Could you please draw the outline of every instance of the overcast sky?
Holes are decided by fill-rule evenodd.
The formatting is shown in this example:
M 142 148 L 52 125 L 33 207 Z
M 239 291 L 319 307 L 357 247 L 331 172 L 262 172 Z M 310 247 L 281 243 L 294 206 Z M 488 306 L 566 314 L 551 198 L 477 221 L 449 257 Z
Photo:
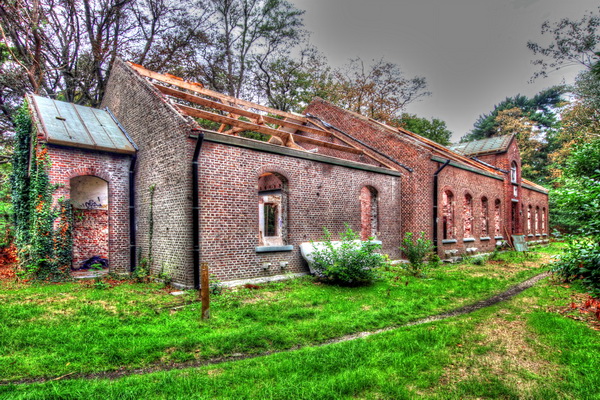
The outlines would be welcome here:
M 528 40 L 544 43 L 551 38 L 541 35 L 541 25 L 545 20 L 556 21 L 564 17 L 580 19 L 586 11 L 598 11 L 598 1 L 582 0 L 337 0 L 290 0 L 298 8 L 306 11 L 304 18 L 306 28 L 311 32 L 311 42 L 325 55 L 332 66 L 344 65 L 351 58 L 360 57 L 366 61 L 383 58 L 398 64 L 408 77 L 417 75 L 426 77 L 432 96 L 409 106 L 407 111 L 426 118 L 436 117 L 445 121 L 457 140 L 471 129 L 478 116 L 491 111 L 493 106 L 507 97 L 520 94 L 531 96 L 543 89 L 563 81 L 571 83 L 579 68 L 563 69 L 547 78 L 528 83 L 536 67 L 530 63 L 535 55 L 525 47 Z

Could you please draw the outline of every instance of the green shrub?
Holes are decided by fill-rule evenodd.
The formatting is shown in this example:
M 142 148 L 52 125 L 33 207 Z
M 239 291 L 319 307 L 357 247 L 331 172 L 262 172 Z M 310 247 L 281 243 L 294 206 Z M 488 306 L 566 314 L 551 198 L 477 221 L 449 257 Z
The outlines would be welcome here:
M 426 260 L 427 257 L 431 256 L 433 249 L 432 242 L 425 238 L 424 232 L 420 232 L 420 237 L 416 237 L 412 232 L 407 232 L 400 247 L 400 249 L 404 254 L 409 262 L 408 267 L 411 273 L 416 276 L 422 274 L 424 269 L 427 265 Z
M 558 259 L 554 264 L 554 271 L 557 276 L 568 282 L 580 279 L 585 286 L 589 289 L 594 297 L 600 297 L 600 243 L 589 238 L 572 238 L 569 243 L 566 251 Z
M 355 286 L 371 284 L 377 277 L 377 272 L 385 263 L 385 256 L 375 252 L 382 246 L 371 241 L 360 241 L 358 234 L 348 227 L 345 232 L 340 234 L 341 239 L 339 244 L 334 243 L 331 239 L 332 236 L 328 230 L 324 229 L 325 236 L 323 248 L 316 248 L 312 254 L 313 260 L 312 266 L 317 271 L 317 275 L 326 281 L 335 284 Z

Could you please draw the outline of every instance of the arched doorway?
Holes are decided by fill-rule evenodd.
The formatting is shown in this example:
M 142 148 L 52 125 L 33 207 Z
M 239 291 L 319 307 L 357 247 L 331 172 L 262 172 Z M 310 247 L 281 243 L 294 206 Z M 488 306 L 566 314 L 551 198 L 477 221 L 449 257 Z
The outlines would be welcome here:
M 70 198 L 73 209 L 74 220 L 73 229 L 73 269 L 77 270 L 85 267 L 95 269 L 104 269 L 108 268 L 109 250 L 109 211 L 108 182 L 96 176 L 77 176 L 70 179 Z

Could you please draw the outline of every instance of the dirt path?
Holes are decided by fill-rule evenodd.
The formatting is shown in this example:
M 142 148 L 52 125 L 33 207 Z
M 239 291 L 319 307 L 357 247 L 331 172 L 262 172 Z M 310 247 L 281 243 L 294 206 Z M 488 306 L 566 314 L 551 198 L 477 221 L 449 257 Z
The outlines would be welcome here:
M 511 287 L 503 292 L 485 300 L 444 313 L 428 317 L 402 325 L 389 327 L 373 331 L 362 332 L 335 338 L 316 345 L 298 346 L 285 350 L 271 351 L 258 354 L 234 354 L 230 356 L 206 360 L 200 360 L 182 363 L 158 364 L 150 367 L 134 369 L 123 369 L 115 371 L 109 371 L 94 373 L 72 373 L 57 377 L 38 378 L 13 381 L 0 381 L 0 386 L 12 384 L 18 385 L 23 384 L 40 383 L 71 379 L 116 379 L 131 375 L 139 375 L 162 371 L 174 370 L 220 364 L 222 363 L 260 357 L 297 350 L 309 347 L 319 347 L 364 338 L 369 336 L 402 328 L 428 323 L 466 314 L 491 306 L 511 298 L 536 284 L 540 280 L 549 276 L 551 272 L 545 272 Z

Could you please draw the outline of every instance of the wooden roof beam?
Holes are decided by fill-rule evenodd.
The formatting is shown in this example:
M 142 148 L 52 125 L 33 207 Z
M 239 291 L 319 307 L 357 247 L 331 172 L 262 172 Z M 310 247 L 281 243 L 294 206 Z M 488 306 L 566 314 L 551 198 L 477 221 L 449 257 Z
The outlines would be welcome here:
M 331 132 L 319 128 L 315 128 L 303 125 L 287 120 L 282 120 L 268 116 L 263 115 L 224 104 L 187 93 L 157 84 L 153 85 L 162 93 L 170 96 L 203 106 L 234 114 L 243 116 L 260 121 L 261 119 L 265 122 L 279 125 L 294 129 L 298 131 L 316 134 L 321 136 L 330 137 L 332 136 Z
M 355 154 L 363 154 L 363 151 L 356 148 L 346 146 L 319 140 L 309 137 L 299 135 L 274 129 L 267 126 L 263 126 L 248 122 L 238 120 L 218 114 L 178 104 L 177 107 L 184 113 L 190 116 L 206 119 L 240 128 L 265 134 L 280 137 L 283 141 L 287 143 L 290 137 L 295 142 L 302 142 Z
M 222 101 L 240 105 L 263 111 L 304 123 L 307 123 L 307 118 L 302 116 L 260 105 L 252 102 L 236 98 L 202 87 L 202 85 L 198 83 L 193 83 L 167 75 L 158 73 L 147 69 L 140 65 L 129 62 L 127 64 L 138 73 L 142 76 L 183 88 L 194 92 L 218 99 Z

